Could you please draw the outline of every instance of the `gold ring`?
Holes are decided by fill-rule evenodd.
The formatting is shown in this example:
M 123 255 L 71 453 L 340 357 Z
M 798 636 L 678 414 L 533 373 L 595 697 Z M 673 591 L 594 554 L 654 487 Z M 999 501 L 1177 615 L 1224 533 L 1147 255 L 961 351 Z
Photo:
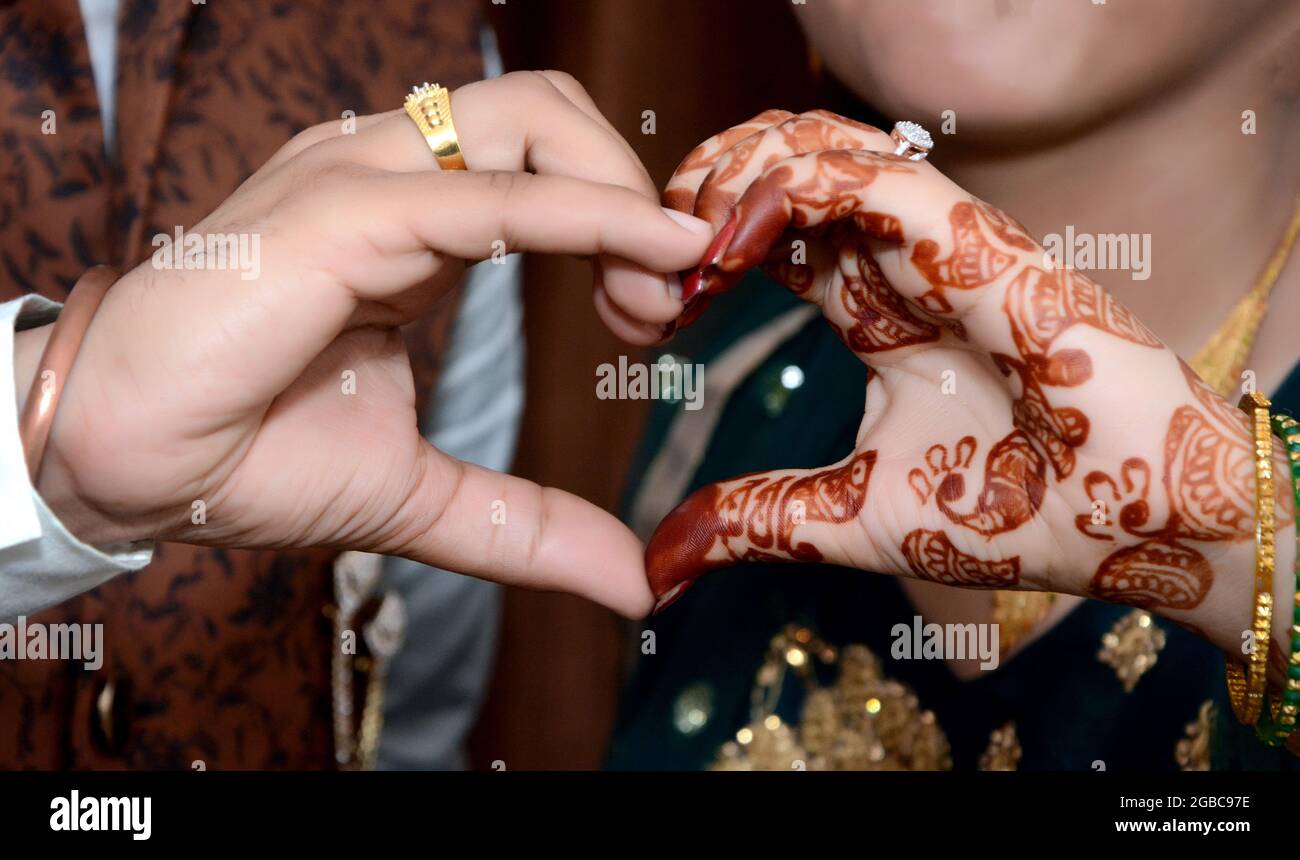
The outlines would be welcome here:
M 466 164 L 461 151 L 451 115 L 450 92 L 444 87 L 426 82 L 421 87 L 412 87 L 412 92 L 405 97 L 404 108 L 419 129 L 442 169 L 447 170 L 467 170 Z

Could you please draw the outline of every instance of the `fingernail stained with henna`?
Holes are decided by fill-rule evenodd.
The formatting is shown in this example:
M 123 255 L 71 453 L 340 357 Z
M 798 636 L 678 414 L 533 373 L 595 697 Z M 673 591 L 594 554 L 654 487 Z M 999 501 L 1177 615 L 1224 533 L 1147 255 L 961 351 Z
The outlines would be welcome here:
M 681 597 L 685 589 L 705 573 L 744 561 L 783 561 L 822 562 L 825 556 L 811 541 L 795 538 L 796 529 L 807 523 L 841 524 L 856 519 L 863 506 L 878 452 L 871 450 L 855 455 L 848 463 L 808 474 L 759 474 L 739 479 L 725 491 L 716 484 L 699 489 L 661 521 L 646 550 L 647 575 L 652 592 L 659 596 L 656 613 Z
M 683 278 L 681 299 L 689 306 L 691 302 L 706 294 L 712 295 L 723 291 L 731 285 L 725 284 L 719 277 L 718 268 L 730 244 L 737 225 L 737 216 L 733 213 L 710 244 L 698 266 Z
M 682 275 L 681 299 L 684 306 L 683 312 L 673 324 L 675 329 L 688 327 L 698 319 L 708 306 L 712 297 L 727 291 L 739 280 L 744 272 L 724 272 L 719 267 L 735 232 L 737 220 L 734 212 L 713 240 L 696 268 Z
M 718 513 L 720 491 L 716 485 L 710 485 L 694 493 L 675 509 L 659 524 L 646 549 L 646 565 L 650 588 L 658 598 L 653 612 L 657 614 L 678 599 L 695 578 L 712 569 L 730 562 L 709 563 L 707 557 L 716 537 L 725 527 Z

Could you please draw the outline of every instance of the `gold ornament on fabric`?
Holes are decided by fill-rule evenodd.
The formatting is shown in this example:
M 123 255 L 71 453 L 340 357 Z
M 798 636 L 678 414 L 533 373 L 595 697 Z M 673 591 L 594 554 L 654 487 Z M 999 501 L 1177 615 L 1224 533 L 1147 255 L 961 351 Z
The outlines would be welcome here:
M 1156 664 L 1159 653 L 1166 643 L 1166 634 L 1155 622 L 1150 613 L 1143 610 L 1133 610 L 1122 618 L 1103 636 L 1102 646 L 1097 655 L 1099 661 L 1113 669 L 1124 688 L 1125 692 L 1132 692 L 1139 679 Z
M 1211 763 L 1211 744 L 1213 724 L 1216 712 L 1212 700 L 1205 700 L 1200 707 L 1197 718 L 1186 726 L 1184 738 L 1178 741 L 1175 750 L 1175 761 L 1183 771 L 1209 771 Z
M 838 651 L 802 626 L 790 625 L 772 639 L 768 654 L 758 673 L 752 699 L 751 721 L 721 748 L 712 770 L 841 770 L 890 771 L 951 769 L 950 747 L 932 712 L 922 709 L 910 687 L 882 676 L 880 660 L 866 647 L 853 644 Z M 798 725 L 788 724 L 773 712 L 788 671 L 803 680 L 808 691 Z M 819 686 L 814 671 L 817 663 L 838 667 L 838 677 L 830 687 Z
M 988 746 L 979 759 L 979 771 L 1016 771 L 1022 755 L 1022 749 L 1019 741 L 1015 723 L 1011 720 L 991 733 Z
M 383 556 L 369 553 L 345 552 L 336 559 L 334 567 L 335 606 L 326 607 L 326 615 L 333 621 L 334 639 L 331 658 L 333 721 L 336 763 L 342 770 L 372 770 L 375 764 L 383 726 L 384 693 L 388 669 L 404 638 L 407 623 L 404 602 L 396 592 L 379 593 Z M 364 689 L 359 726 L 356 717 L 355 682 L 359 675 L 364 682 Z M 355 649 L 355 629 L 359 625 L 367 653 L 359 656 Z M 371 618 L 366 611 L 376 601 L 379 605 Z M 345 647 L 350 640 L 353 647 Z
M 993 622 L 999 625 L 999 634 L 1001 647 L 1010 650 L 1020 643 L 1047 614 L 1051 609 L 1056 597 L 1055 593 L 1012 590 L 1000 590 L 995 592 L 994 599 Z

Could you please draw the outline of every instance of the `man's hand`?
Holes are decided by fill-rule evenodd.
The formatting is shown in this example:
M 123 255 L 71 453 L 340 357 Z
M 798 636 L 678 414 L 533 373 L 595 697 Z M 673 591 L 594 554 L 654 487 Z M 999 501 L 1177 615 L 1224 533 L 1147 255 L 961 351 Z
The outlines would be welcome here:
M 95 544 L 149 538 L 240 547 L 328 546 L 393 554 L 497 581 L 576 592 L 632 616 L 650 608 L 640 542 L 615 518 L 579 498 L 450 459 L 424 442 L 417 430 L 411 370 L 398 327 L 435 307 L 469 262 L 512 250 L 596 257 L 596 308 L 619 334 L 652 343 L 682 308 L 667 275 L 697 261 L 711 234 L 705 224 L 659 207 L 654 187 L 636 157 L 570 77 L 549 73 L 518 73 L 454 92 L 452 110 L 470 171 L 442 173 L 414 124 L 401 110 L 357 119 L 357 133 L 344 135 L 338 122 L 313 127 L 288 143 L 191 233 L 256 233 L 261 241 L 260 276 L 246 281 L 235 271 L 159 270 L 144 262 L 113 287 L 90 327 L 60 403 L 38 490 L 76 535 Z M 204 522 L 190 515 L 201 504 Z

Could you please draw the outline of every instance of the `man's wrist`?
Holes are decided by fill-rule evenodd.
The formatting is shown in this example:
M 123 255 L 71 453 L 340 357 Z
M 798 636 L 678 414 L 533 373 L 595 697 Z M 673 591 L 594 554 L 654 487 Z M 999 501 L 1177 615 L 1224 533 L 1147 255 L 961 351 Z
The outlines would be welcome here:
M 29 394 L 33 387 L 39 363 L 53 328 L 53 323 L 14 332 L 14 373 L 17 398 L 18 414 L 22 415 L 22 410 Z
M 59 447 L 57 431 L 52 433 L 44 455 L 41 476 L 35 489 L 46 505 L 68 532 L 84 543 L 96 547 L 120 545 L 148 538 L 116 520 L 106 511 L 100 510 L 79 495 L 69 462 Z M 53 328 L 53 323 L 14 332 L 14 374 L 19 415 L 36 384 L 40 361 Z

